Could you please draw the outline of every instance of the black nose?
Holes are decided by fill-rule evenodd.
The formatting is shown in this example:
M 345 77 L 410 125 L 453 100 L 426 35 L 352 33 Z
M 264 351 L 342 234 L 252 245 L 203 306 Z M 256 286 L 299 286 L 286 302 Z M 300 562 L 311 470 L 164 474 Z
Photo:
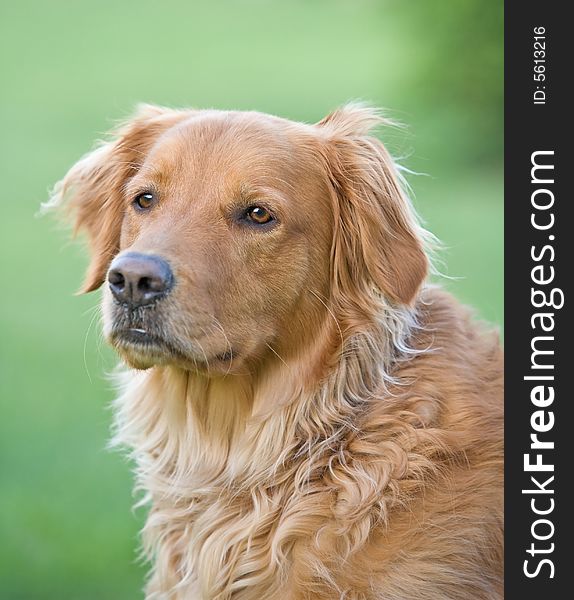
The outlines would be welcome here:
M 109 287 L 114 297 L 120 302 L 134 308 L 150 304 L 164 296 L 173 288 L 173 275 L 169 264 L 163 259 L 158 256 L 138 253 L 127 253 L 116 257 L 112 262 L 108 274 Z

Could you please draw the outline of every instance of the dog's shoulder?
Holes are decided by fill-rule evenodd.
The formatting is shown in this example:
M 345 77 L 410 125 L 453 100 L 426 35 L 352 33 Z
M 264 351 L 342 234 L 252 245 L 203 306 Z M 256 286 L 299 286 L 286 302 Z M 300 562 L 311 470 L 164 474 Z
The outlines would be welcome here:
M 461 305 L 452 295 L 437 287 L 428 287 L 418 302 L 419 327 L 410 340 L 415 353 L 400 360 L 394 375 L 398 383 L 387 396 L 373 401 L 363 423 L 362 443 L 372 442 L 371 459 L 363 468 L 394 459 L 395 474 L 401 473 L 384 491 L 384 496 L 396 489 L 399 502 L 391 506 L 385 528 L 376 529 L 371 542 L 351 559 L 345 576 L 356 585 L 353 574 L 370 570 L 382 597 L 393 599 L 458 600 L 470 597 L 485 599 L 501 598 L 503 517 L 502 512 L 503 448 L 503 355 L 497 332 L 476 320 L 472 310 Z M 406 458 L 402 470 L 401 450 Z
M 399 384 L 391 391 L 401 399 L 399 406 L 418 415 L 424 428 L 431 428 L 442 432 L 453 440 L 452 445 L 464 452 L 470 452 L 489 447 L 492 454 L 502 457 L 503 403 L 503 382 L 504 372 L 503 353 L 498 332 L 487 324 L 479 322 L 471 308 L 464 306 L 449 293 L 436 286 L 429 286 L 421 295 L 417 304 L 418 326 L 413 332 L 410 343 L 414 353 L 398 361 L 394 375 Z
M 420 385 L 433 390 L 432 394 L 444 404 L 456 404 L 479 407 L 483 406 L 496 413 L 501 413 L 504 369 L 504 357 L 498 330 L 490 325 L 479 320 L 472 309 L 462 304 L 450 294 L 437 286 L 428 286 L 421 295 L 417 307 L 419 326 L 413 334 L 412 345 L 415 349 L 415 356 L 399 363 L 398 374 L 400 378 L 411 377 L 414 386 Z
M 502 361 L 502 352 L 498 330 L 490 324 L 480 321 L 473 309 L 464 305 L 450 293 L 436 285 L 429 285 L 421 292 L 416 308 L 419 318 L 421 335 L 418 344 L 430 341 L 436 346 L 441 345 L 441 349 L 461 360 L 490 356 L 496 361 Z

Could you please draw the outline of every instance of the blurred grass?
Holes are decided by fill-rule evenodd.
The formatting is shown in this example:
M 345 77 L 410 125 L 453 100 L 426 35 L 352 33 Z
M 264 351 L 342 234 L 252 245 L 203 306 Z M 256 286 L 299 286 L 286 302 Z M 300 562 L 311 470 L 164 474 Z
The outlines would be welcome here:
M 0 262 L 3 285 L 0 303 L 0 599 L 128 599 L 141 597 L 144 571 L 135 561 L 140 514 L 133 515 L 129 467 L 120 457 L 105 451 L 110 416 L 105 407 L 113 395 L 102 374 L 115 363 L 112 354 L 99 342 L 97 317 L 91 325 L 99 295 L 74 297 L 86 260 L 82 247 L 71 243 L 51 220 L 33 217 L 49 188 L 97 138 L 139 101 L 181 106 L 255 109 L 313 122 L 347 99 L 361 98 L 391 109 L 392 115 L 410 125 L 409 133 L 388 132 L 382 136 L 408 167 L 429 175 L 410 177 L 420 214 L 445 246 L 443 271 L 456 278 L 444 283 L 485 318 L 502 325 L 502 251 L 501 88 L 500 8 L 471 1 L 353 2 L 320 0 L 284 2 L 259 0 L 211 3 L 176 1 L 24 1 L 0 4 L 0 56 L 3 86 L 0 95 L 0 167 L 3 183 L 0 228 Z

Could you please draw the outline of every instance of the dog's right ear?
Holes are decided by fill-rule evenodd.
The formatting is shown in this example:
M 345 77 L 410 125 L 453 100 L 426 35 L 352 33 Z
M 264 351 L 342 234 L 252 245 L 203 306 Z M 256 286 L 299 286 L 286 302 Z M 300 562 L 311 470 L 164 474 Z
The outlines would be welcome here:
M 97 289 L 104 281 L 109 264 L 119 250 L 121 228 L 125 207 L 123 192 L 126 182 L 136 174 L 149 150 L 162 133 L 190 115 L 191 111 L 180 111 L 149 105 L 139 105 L 134 115 L 112 131 L 110 140 L 101 144 L 77 162 L 60 182 L 55 186 L 50 200 L 44 205 L 44 209 L 61 208 L 74 220 L 74 233 L 85 230 L 89 243 L 91 260 L 81 291 L 85 293 Z

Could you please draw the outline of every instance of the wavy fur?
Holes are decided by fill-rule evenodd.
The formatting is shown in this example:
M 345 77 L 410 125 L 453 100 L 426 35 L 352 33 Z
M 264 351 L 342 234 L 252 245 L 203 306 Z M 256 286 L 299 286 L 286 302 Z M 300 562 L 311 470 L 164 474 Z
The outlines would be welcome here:
M 243 157 L 254 141 L 263 165 L 267 144 L 276 144 L 276 153 L 292 148 L 272 173 L 275 182 L 300 185 L 298 211 L 321 213 L 325 232 L 307 233 L 314 259 L 303 260 L 303 245 L 289 255 L 295 275 L 266 274 L 265 303 L 289 314 L 288 327 L 277 322 L 272 336 L 249 342 L 220 327 L 230 348 L 259 347 L 241 364 L 242 354 L 222 373 L 203 346 L 206 368 L 169 361 L 143 371 L 124 369 L 118 376 L 113 445 L 128 448 L 136 467 L 136 482 L 150 511 L 143 533 L 144 550 L 154 566 L 147 588 L 147 600 L 232 599 L 466 600 L 502 598 L 502 356 L 497 337 L 474 324 L 468 311 L 436 287 L 422 285 L 428 266 L 425 250 L 429 239 L 418 223 L 390 156 L 370 131 L 382 121 L 377 111 L 354 104 L 333 113 L 315 126 L 294 124 L 255 113 L 187 113 L 145 108 L 109 144 L 71 170 L 63 187 L 96 187 L 95 195 L 106 194 L 102 211 L 126 211 L 114 200 L 127 175 L 117 170 L 117 152 L 138 151 L 130 160 L 130 169 L 146 171 L 146 161 L 191 152 L 205 162 L 224 145 L 236 172 L 241 167 L 230 140 L 239 140 Z M 86 288 L 99 285 L 113 253 L 142 246 L 144 237 L 125 215 L 122 241 L 89 212 L 89 200 L 75 194 L 73 201 L 80 227 L 91 236 L 95 262 Z M 191 338 L 189 320 L 176 327 L 177 319 L 197 313 L 189 307 L 189 290 L 162 305 L 162 331 Z M 181 250 L 165 245 L 184 285 L 201 286 L 202 267 L 180 266 Z M 251 290 L 229 281 L 233 306 L 244 301 Z M 237 315 L 224 306 L 217 311 L 228 330 L 237 322 Z M 208 246 L 219 262 L 232 261 L 211 239 Z M 303 281 L 298 297 L 287 305 L 287 292 Z M 180 212 L 164 238 L 172 243 Z M 106 319 L 113 320 L 116 309 L 107 299 Z M 304 190 L 322 190 L 320 201 Z M 167 203 L 159 217 L 172 219 Z M 130 364 L 134 350 L 120 350 Z M 99 188 L 103 177 L 114 193 Z M 237 246 L 248 257 L 251 246 Z M 306 263 L 314 267 L 303 277 Z

